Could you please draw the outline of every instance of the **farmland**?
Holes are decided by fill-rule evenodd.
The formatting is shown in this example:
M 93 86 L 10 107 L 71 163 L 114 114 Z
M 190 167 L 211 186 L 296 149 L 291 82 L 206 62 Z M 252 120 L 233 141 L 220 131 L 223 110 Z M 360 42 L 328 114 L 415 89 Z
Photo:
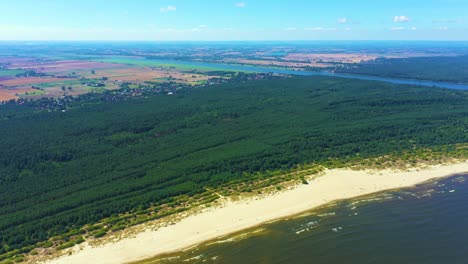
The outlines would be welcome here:
M 424 65 L 418 61 L 426 61 L 433 64 L 434 68 L 439 68 L 436 80 L 455 81 L 464 81 L 462 77 L 466 70 L 466 61 L 459 58 L 468 52 L 464 46 L 437 47 L 412 45 L 403 47 L 392 43 L 382 46 L 379 42 L 364 49 L 357 43 L 345 46 L 330 42 L 328 46 L 299 42 L 294 45 L 287 45 L 280 43 L 249 44 L 237 46 L 229 44 L 167 43 L 112 43 L 112 45 L 105 43 L 58 43 L 38 44 L 31 46 L 14 45 L 6 43 L 0 44 L 0 101 L 16 99 L 59 98 L 65 96 L 76 96 L 92 92 L 100 92 L 104 90 L 116 90 L 124 87 L 141 88 L 157 85 L 168 87 L 172 84 L 184 85 L 188 87 L 220 82 L 219 79 L 230 79 L 233 75 L 226 72 L 256 72 L 260 66 L 264 69 L 285 69 L 297 71 L 321 71 L 357 73 L 382 76 L 427 79 L 435 78 L 426 72 L 427 68 L 413 67 L 409 71 L 403 71 L 399 64 L 414 61 L 418 65 Z M 442 66 L 457 59 L 457 67 L 447 68 Z M 385 70 L 387 63 L 395 69 L 389 72 Z
M 88 83 L 97 83 L 103 89 L 111 90 L 119 89 L 123 83 L 130 87 L 137 87 L 150 83 L 166 83 L 170 82 L 189 85 L 195 85 L 207 82 L 210 78 L 221 77 L 210 74 L 204 74 L 204 70 L 212 72 L 219 69 L 205 67 L 194 69 L 182 64 L 171 65 L 152 62 L 134 58 L 108 58 L 97 61 L 85 60 L 76 61 L 68 60 L 44 60 L 37 58 L 2 58 L 3 67 L 0 71 L 0 101 L 23 98 L 58 97 L 69 95 L 75 96 L 97 90 Z
M 24 71 L 20 70 L 3 69 L 0 69 L 0 77 L 7 76 L 16 76 L 14 75 L 24 73 Z
M 35 92 L 33 91 L 35 90 L 26 88 L 24 89 L 2 89 L 1 85 L 0 88 L 0 101 L 5 101 L 17 99 L 19 94 L 23 94 L 31 92 Z

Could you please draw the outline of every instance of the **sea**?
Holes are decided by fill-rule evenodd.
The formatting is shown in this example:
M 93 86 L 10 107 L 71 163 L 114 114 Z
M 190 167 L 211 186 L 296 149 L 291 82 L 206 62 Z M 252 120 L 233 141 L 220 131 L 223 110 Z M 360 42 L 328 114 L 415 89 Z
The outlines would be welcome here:
M 388 191 L 333 203 L 287 218 L 264 224 L 244 231 L 203 243 L 183 251 L 159 256 L 139 263 L 224 263 L 231 264 L 266 263 L 378 263 L 425 263 L 468 263 L 468 174 L 461 174 L 438 180 L 434 180 L 414 187 Z

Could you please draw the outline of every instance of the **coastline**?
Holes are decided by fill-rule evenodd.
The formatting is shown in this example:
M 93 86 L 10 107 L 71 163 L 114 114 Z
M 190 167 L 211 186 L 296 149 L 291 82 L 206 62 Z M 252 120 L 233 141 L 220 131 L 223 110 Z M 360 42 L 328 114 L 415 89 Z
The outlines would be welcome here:
M 322 176 L 309 181 L 308 185 L 298 185 L 286 190 L 264 197 L 256 197 L 223 203 L 221 207 L 208 208 L 199 213 L 191 215 L 173 224 L 154 230 L 149 229 L 118 241 L 96 246 L 92 246 L 86 243 L 75 247 L 73 254 L 61 256 L 54 259 L 44 261 L 45 264 L 71 263 L 125 263 L 147 259 L 162 254 L 184 249 L 206 241 L 227 235 L 271 221 L 300 213 L 323 205 L 338 200 L 346 199 L 392 189 L 410 187 L 433 179 L 445 177 L 460 173 L 468 172 L 468 160 L 454 164 L 430 166 L 422 169 L 414 168 L 406 171 L 378 170 L 368 170 L 358 171 L 347 169 L 340 169 L 326 170 Z

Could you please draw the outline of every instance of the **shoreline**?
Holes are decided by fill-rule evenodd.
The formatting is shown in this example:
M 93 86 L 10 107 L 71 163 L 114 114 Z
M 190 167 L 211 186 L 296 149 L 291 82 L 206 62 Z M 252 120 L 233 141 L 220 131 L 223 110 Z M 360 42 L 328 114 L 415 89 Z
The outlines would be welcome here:
M 326 170 L 323 175 L 312 180 L 307 184 L 298 185 L 271 195 L 225 202 L 220 207 L 207 208 L 198 213 L 186 217 L 175 223 L 155 230 L 147 229 L 132 236 L 123 238 L 119 241 L 106 243 L 98 246 L 92 246 L 87 243 L 74 247 L 74 253 L 39 262 L 44 264 L 105 263 L 126 263 L 140 261 L 164 254 L 182 250 L 210 240 L 228 235 L 272 221 L 301 213 L 324 205 L 334 201 L 352 198 L 388 190 L 409 187 L 431 180 L 468 172 L 468 160 L 454 164 L 429 166 L 422 169 L 414 168 L 406 171 L 378 170 L 365 170 L 357 171 L 349 169 L 338 169 Z

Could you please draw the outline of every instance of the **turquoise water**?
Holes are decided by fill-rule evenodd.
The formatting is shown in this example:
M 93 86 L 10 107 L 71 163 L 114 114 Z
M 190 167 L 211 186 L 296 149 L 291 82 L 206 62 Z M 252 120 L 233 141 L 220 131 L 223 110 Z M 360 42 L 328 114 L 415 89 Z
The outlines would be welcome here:
M 237 64 L 215 63 L 197 62 L 187 61 L 165 60 L 148 59 L 147 61 L 164 64 L 178 65 L 186 67 L 193 67 L 195 70 L 197 67 L 210 68 L 216 68 L 220 70 L 231 71 L 241 71 L 252 72 L 267 73 L 272 72 L 272 73 L 293 75 L 308 76 L 329 76 L 343 78 L 359 79 L 364 80 L 388 82 L 398 84 L 417 85 L 429 87 L 434 87 L 432 86 L 443 88 L 461 90 L 468 90 L 468 84 L 462 84 L 442 82 L 428 81 L 418 80 L 381 77 L 362 75 L 338 73 L 327 72 L 325 71 L 320 72 L 300 71 L 296 71 L 288 69 L 269 67 L 253 66 Z
M 384 192 L 378 194 L 340 202 L 290 218 L 257 227 L 237 234 L 211 241 L 185 251 L 166 255 L 142 263 L 304 263 L 468 263 L 468 175 L 458 175 L 443 180 L 430 182 L 410 189 Z

